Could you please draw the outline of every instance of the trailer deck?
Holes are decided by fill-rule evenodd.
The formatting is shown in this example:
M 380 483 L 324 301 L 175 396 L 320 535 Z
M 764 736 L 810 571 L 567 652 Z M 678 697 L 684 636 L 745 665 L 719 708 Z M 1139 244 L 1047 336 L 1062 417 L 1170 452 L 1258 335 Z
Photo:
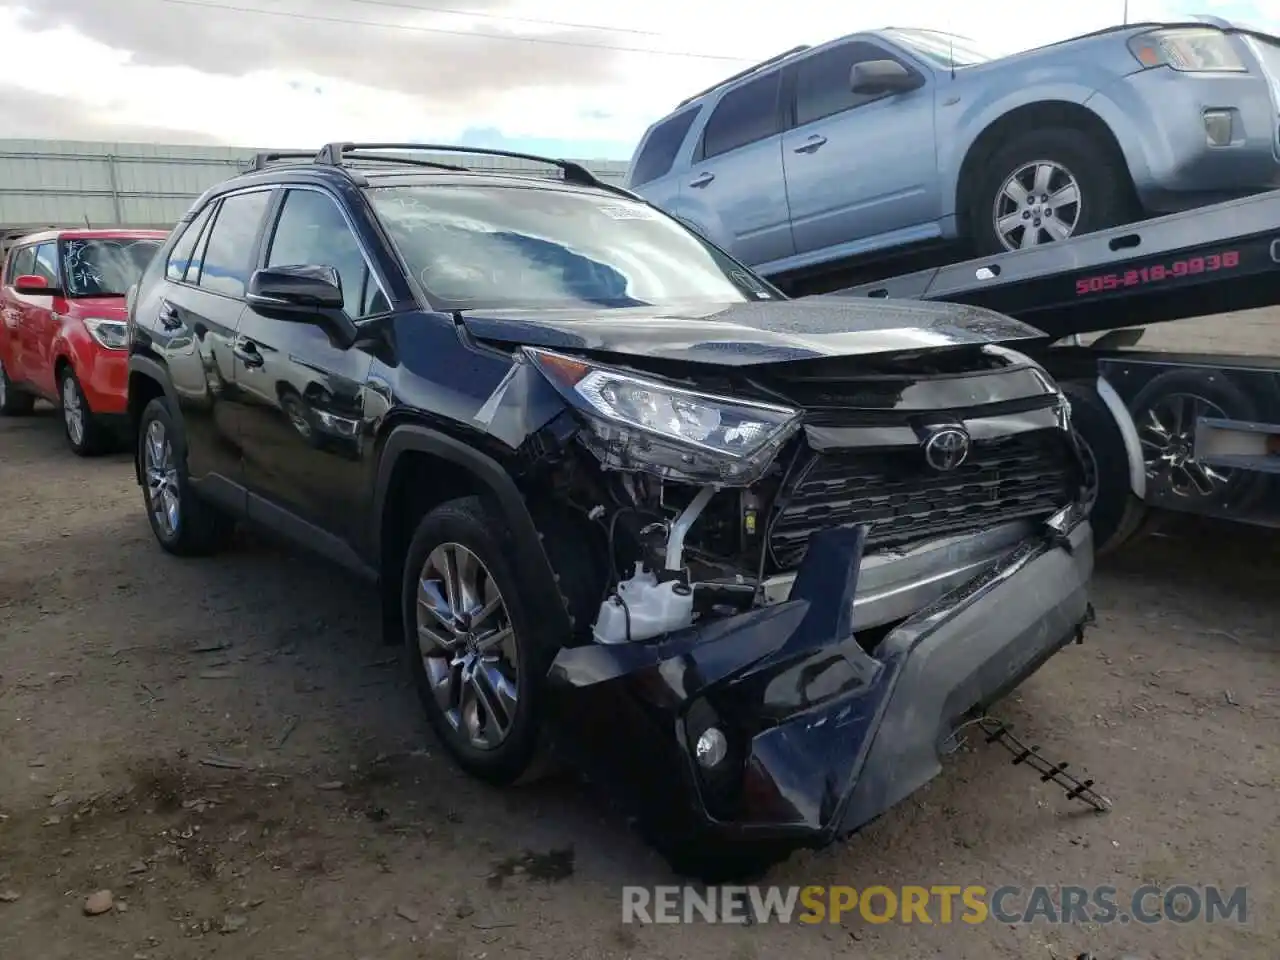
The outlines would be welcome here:
M 952 301 L 984 306 L 1029 322 L 1055 338 L 1280 304 L 1280 192 L 1276 191 L 1128 225 L 1057 243 L 956 263 L 855 286 L 821 296 L 858 296 Z

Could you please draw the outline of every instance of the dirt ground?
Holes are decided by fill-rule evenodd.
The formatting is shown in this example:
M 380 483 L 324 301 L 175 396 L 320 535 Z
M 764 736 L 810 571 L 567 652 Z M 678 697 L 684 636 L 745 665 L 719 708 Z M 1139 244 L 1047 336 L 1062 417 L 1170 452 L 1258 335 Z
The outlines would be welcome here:
M 126 456 L 83 461 L 66 451 L 55 412 L 43 407 L 35 417 L 0 421 L 0 958 L 307 958 L 695 958 L 713 960 L 887 956 L 898 958 L 1118 958 L 1273 958 L 1280 954 L 1277 886 L 1280 681 L 1277 634 L 1280 540 L 1226 526 L 1178 526 L 1102 564 L 1096 580 L 1097 628 L 1035 676 L 1000 713 L 1048 755 L 1096 778 L 1115 809 L 1088 815 L 992 745 L 962 749 L 935 782 L 844 846 L 794 857 L 769 876 L 778 884 L 1112 884 L 1124 894 L 1145 883 L 1249 885 L 1249 923 L 1062 926 L 871 924 L 855 917 L 835 926 L 623 926 L 620 886 L 674 882 L 660 863 L 597 798 L 567 778 L 507 793 L 480 786 L 454 771 L 430 739 L 396 653 L 379 644 L 374 599 L 337 570 L 252 537 L 217 559 L 183 563 L 154 545 Z M 100 916 L 85 916 L 86 897 L 106 888 L 115 906 Z

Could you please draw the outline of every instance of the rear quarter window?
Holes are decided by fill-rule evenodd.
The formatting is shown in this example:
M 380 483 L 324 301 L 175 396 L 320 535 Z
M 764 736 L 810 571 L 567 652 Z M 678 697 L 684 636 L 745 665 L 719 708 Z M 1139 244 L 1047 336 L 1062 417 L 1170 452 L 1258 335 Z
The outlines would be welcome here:
M 653 181 L 669 173 L 676 157 L 701 107 L 695 107 L 677 114 L 660 123 L 650 132 L 632 166 L 630 182 L 633 187 Z

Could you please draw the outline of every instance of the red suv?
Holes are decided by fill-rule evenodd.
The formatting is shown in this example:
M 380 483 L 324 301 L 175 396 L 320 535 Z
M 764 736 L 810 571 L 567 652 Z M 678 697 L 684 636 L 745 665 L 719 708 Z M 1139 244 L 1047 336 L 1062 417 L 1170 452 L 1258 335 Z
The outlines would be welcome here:
M 127 330 L 126 295 L 168 234 L 156 230 L 87 229 L 50 231 L 24 236 L 10 247 L 0 279 L 0 415 L 28 414 L 39 397 L 61 406 L 67 439 L 74 453 L 91 456 L 110 447 L 127 410 Z

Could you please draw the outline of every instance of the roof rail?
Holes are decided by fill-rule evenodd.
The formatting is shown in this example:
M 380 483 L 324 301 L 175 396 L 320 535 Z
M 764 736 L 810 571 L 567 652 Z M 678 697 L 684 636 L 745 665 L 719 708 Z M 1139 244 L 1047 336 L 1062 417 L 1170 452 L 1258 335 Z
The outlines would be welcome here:
M 677 105 L 678 109 L 724 86 L 739 80 L 789 57 L 796 55 L 811 48 L 810 44 L 801 44 L 743 70 L 683 100 Z
M 326 145 L 314 157 L 314 163 L 340 167 L 344 165 L 344 160 L 376 160 L 384 158 L 368 155 L 363 151 L 388 149 L 407 150 L 431 153 L 455 153 L 512 158 L 548 164 L 561 170 L 566 182 L 606 189 L 616 189 L 598 178 L 582 165 L 571 161 L 512 151 L 455 145 L 411 143 L 368 143 L 334 142 Z M 424 165 L 431 164 L 449 169 L 466 170 L 465 166 L 452 168 L 444 164 L 437 164 L 427 161 L 387 157 L 388 161 Z
M 283 160 L 301 159 L 314 160 L 315 154 L 311 152 L 295 151 L 271 151 L 269 152 L 260 152 L 255 155 L 251 165 L 252 171 L 260 171 L 270 164 Z

